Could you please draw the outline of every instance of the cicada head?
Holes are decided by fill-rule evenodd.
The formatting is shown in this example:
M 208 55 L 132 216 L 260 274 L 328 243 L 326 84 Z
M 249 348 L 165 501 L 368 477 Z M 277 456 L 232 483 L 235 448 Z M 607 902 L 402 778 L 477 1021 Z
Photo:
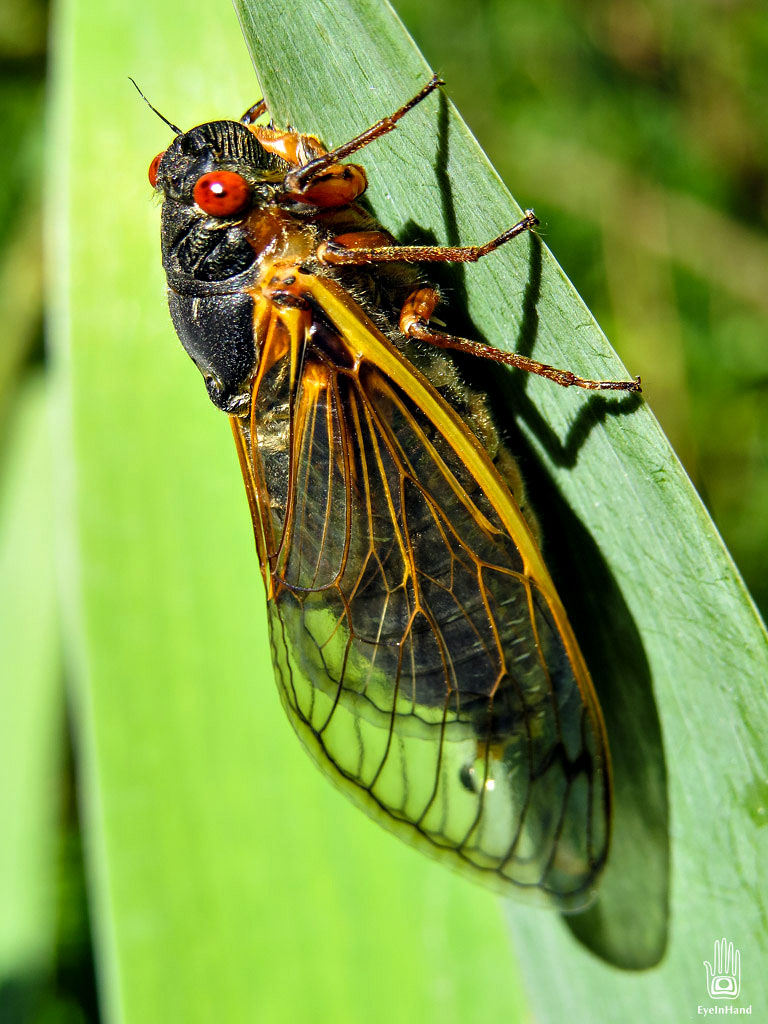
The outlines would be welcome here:
M 161 240 L 163 265 L 167 276 L 170 312 L 183 346 L 203 374 L 211 401 L 226 412 L 236 412 L 246 404 L 249 396 L 248 386 L 256 359 L 253 331 L 253 301 L 246 290 L 255 276 L 259 257 L 247 228 L 248 216 L 271 201 L 285 172 L 282 162 L 263 148 L 250 130 L 234 120 L 205 123 L 177 136 L 170 146 L 152 161 L 149 171 L 150 183 L 163 196 Z

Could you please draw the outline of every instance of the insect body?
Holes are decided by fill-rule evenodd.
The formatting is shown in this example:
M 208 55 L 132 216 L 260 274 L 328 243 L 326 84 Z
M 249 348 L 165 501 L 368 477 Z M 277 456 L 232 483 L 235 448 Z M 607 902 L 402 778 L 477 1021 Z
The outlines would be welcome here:
M 439 331 L 429 321 L 440 297 L 413 268 L 414 262 L 477 259 L 537 223 L 532 213 L 484 247 L 399 246 L 356 201 L 367 187 L 364 168 L 341 161 L 383 133 L 441 83 L 435 78 L 407 105 L 329 154 L 314 137 L 252 124 L 265 107 L 259 103 L 240 121 L 216 121 L 181 133 L 150 167 L 150 181 L 163 195 L 162 248 L 172 320 L 184 346 L 203 374 L 209 396 L 230 418 L 253 518 L 257 550 L 267 593 L 273 662 L 281 698 L 293 726 L 322 770 L 361 807 L 408 842 L 506 894 L 524 892 L 567 910 L 589 902 L 607 854 L 610 830 L 609 756 L 601 715 L 584 661 L 537 546 L 535 521 L 521 512 L 522 485 L 510 454 L 492 426 L 484 400 L 464 387 L 446 349 L 464 350 L 542 374 L 565 386 L 638 390 L 639 382 L 596 382 Z

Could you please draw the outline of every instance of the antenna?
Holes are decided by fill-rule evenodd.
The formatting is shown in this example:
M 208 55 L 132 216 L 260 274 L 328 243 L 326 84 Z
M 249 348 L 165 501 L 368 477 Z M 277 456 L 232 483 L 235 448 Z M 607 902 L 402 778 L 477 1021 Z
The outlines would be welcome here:
M 157 116 L 177 134 L 182 135 L 183 133 L 181 129 L 171 122 L 158 111 L 151 103 L 143 93 L 135 81 L 131 76 L 127 76 L 132 83 L 143 100 Z

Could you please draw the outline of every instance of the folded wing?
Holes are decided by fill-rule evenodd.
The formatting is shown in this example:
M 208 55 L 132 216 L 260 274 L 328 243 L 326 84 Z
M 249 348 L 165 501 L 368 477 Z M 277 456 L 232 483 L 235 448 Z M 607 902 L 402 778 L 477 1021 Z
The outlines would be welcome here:
M 331 284 L 313 284 L 313 315 L 283 319 L 277 310 L 271 332 L 283 354 L 258 381 L 247 445 L 266 547 L 261 553 L 272 586 L 269 607 L 274 661 L 282 698 L 293 724 L 317 762 L 352 799 L 399 836 L 508 894 L 513 888 L 568 909 L 585 903 L 606 858 L 609 835 L 609 765 L 603 726 L 587 671 L 531 534 L 510 493 L 475 437 L 427 382 Z

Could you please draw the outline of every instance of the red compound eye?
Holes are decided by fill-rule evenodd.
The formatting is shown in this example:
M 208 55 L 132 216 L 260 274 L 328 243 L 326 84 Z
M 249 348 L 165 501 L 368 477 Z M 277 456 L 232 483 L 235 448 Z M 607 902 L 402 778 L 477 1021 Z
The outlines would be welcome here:
M 221 170 L 208 173 L 200 177 L 194 187 L 193 196 L 196 203 L 204 212 L 218 217 L 231 216 L 243 209 L 250 199 L 251 190 L 249 185 L 242 176 L 234 172 Z
M 158 168 L 165 151 L 162 151 L 154 157 L 149 166 L 148 175 L 150 183 L 153 189 L 157 187 L 157 176 Z

